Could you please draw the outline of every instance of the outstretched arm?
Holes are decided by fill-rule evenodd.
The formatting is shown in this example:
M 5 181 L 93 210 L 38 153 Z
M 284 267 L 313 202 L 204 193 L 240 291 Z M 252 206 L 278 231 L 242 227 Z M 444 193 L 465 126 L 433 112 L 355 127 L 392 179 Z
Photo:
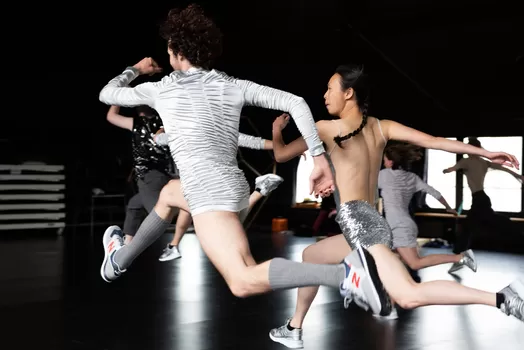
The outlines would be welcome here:
M 419 177 L 415 175 L 416 177 L 416 188 L 417 192 L 422 191 L 430 195 L 436 199 L 442 204 L 444 205 L 447 211 L 456 215 L 457 215 L 457 212 L 452 208 L 450 206 L 446 200 L 439 191 L 425 182 Z
M 463 159 L 462 159 L 453 166 L 449 168 L 443 170 L 444 175 L 445 174 L 461 170 L 464 170 L 467 166 Z
M 144 83 L 132 88 L 127 85 L 142 74 L 153 74 L 161 70 L 151 58 L 145 58 L 132 67 L 127 67 L 124 72 L 111 80 L 101 91 L 99 95 L 100 102 L 110 105 L 125 106 L 130 107 L 142 105 L 146 105 L 153 107 L 155 98 L 158 92 L 158 83 Z
M 124 129 L 126 129 L 131 131 L 133 127 L 133 118 L 123 116 L 119 114 L 120 107 L 116 106 L 111 106 L 108 112 L 106 117 L 107 121 L 114 125 Z
M 518 180 L 524 181 L 524 176 L 517 173 L 499 164 L 491 162 L 489 162 L 489 167 L 493 169 L 503 171 L 510 174 L 516 178 Z
M 271 109 L 279 110 L 290 113 L 296 124 L 313 158 L 314 166 L 310 176 L 310 193 L 317 195 L 326 196 L 332 193 L 335 189 L 333 173 L 324 154 L 325 150 L 321 141 L 310 110 L 304 99 L 286 92 L 259 85 L 249 81 L 232 79 L 242 90 L 245 104 Z
M 312 156 L 316 157 L 324 153 L 324 148 L 317 131 L 310 109 L 304 99 L 290 93 L 257 84 L 250 81 L 230 78 L 242 89 L 243 93 L 245 104 L 270 109 L 282 111 L 290 114 L 294 120 L 299 130 L 303 137 Z
M 407 142 L 426 148 L 446 151 L 451 153 L 462 154 L 469 154 L 476 155 L 487 158 L 496 163 L 516 167 L 518 170 L 519 163 L 515 157 L 506 153 L 500 152 L 490 152 L 485 149 L 466 144 L 462 142 L 445 139 L 446 138 L 432 136 L 401 124 L 390 120 L 384 120 L 382 124 L 385 137 L 389 140 L 394 140 Z
M 270 140 L 266 140 L 260 137 L 256 137 L 254 136 L 241 133 L 239 133 L 238 143 L 239 147 L 241 147 L 260 150 L 272 150 L 273 148 L 273 142 Z
M 271 140 L 267 140 L 257 137 L 241 133 L 239 133 L 238 146 L 242 147 L 260 150 L 273 150 L 273 143 Z M 163 146 L 168 146 L 168 135 L 165 133 L 163 127 L 154 135 L 154 140 L 158 145 Z

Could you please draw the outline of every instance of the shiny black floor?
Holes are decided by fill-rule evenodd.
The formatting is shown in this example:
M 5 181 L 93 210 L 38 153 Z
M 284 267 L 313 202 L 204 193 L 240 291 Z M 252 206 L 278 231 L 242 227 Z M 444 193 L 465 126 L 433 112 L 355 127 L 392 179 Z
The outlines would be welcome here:
M 121 279 L 111 284 L 102 281 L 99 274 L 102 251 L 99 234 L 95 236 L 94 245 L 90 244 L 89 233 L 78 231 L 74 234 L 67 234 L 62 237 L 32 235 L 23 239 L 2 240 L 0 246 L 0 349 L 43 349 L 146 350 L 181 349 L 185 350 L 218 349 L 287 349 L 267 338 L 270 328 L 281 325 L 294 309 L 296 291 L 286 291 L 244 299 L 234 298 L 221 278 L 203 254 L 194 235 L 186 235 L 181 246 L 182 259 L 160 264 L 157 259 L 171 235 L 165 235 L 141 256 Z M 356 307 L 345 310 L 336 290 L 322 288 L 304 324 L 305 349 L 374 349 L 489 350 L 498 348 L 506 350 L 522 349 L 524 342 L 524 324 L 492 308 L 481 306 L 434 306 L 401 313 L 398 321 L 380 322 Z M 463 271 L 458 273 L 464 285 L 496 291 L 518 276 L 524 276 L 524 256 L 476 251 L 479 265 L 479 272 Z M 253 254 L 258 261 L 277 256 L 299 260 L 303 249 L 315 239 L 252 233 L 250 238 Z M 453 280 L 446 272 L 448 265 L 423 270 L 420 274 L 423 281 L 438 279 Z

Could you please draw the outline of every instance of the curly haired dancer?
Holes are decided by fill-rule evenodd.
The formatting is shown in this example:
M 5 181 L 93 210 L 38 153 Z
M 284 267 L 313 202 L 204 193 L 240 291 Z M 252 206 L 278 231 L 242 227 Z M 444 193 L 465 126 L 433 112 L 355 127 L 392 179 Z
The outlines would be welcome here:
M 123 246 L 121 234 L 116 230 L 107 230 L 103 239 L 105 256 L 101 269 L 102 277 L 107 281 L 112 281 L 119 277 L 139 254 L 163 232 L 172 218 L 174 206 L 192 213 L 196 235 L 205 253 L 224 278 L 233 294 L 239 297 L 245 297 L 274 290 L 323 285 L 339 288 L 344 296 L 355 299 L 365 308 L 371 307 L 374 312 L 380 312 L 387 297 L 373 268 L 372 258 L 364 253 L 350 255 L 343 261 L 333 265 L 307 264 L 276 258 L 257 265 L 253 259 L 241 222 L 248 206 L 249 186 L 236 161 L 240 115 L 243 105 L 250 105 L 289 112 L 293 116 L 314 160 L 314 168 L 310 177 L 312 190 L 317 195 L 330 195 L 334 188 L 333 176 L 309 108 L 303 99 L 289 93 L 228 76 L 210 68 L 221 50 L 221 33 L 212 21 L 206 17 L 198 6 L 192 4 L 184 10 L 171 10 L 162 29 L 163 37 L 167 40 L 170 63 L 175 71 L 157 82 L 140 84 L 132 88 L 127 85 L 139 75 L 159 72 L 160 68 L 152 59 L 146 58 L 110 81 L 100 92 L 100 100 L 107 104 L 124 106 L 149 105 L 158 111 L 169 138 L 169 147 L 180 172 L 180 181 L 173 180 L 163 190 L 155 207 L 140 227 L 134 239 L 129 245 Z

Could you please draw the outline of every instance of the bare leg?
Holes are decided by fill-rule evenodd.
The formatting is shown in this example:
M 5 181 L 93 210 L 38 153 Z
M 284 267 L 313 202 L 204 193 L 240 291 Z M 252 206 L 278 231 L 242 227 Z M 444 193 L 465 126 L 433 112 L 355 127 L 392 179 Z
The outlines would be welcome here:
M 243 297 L 268 292 L 272 290 L 323 285 L 339 288 L 342 280 L 350 278 L 345 263 L 330 265 L 300 263 L 278 258 L 256 265 L 251 265 L 253 260 L 245 233 L 237 213 L 218 212 L 207 212 L 194 216 L 194 222 L 196 234 L 205 253 L 224 278 L 233 294 L 238 297 Z
M 404 248 L 398 248 L 396 249 L 402 260 L 413 270 L 417 270 L 431 266 L 449 263 L 457 263 L 463 258 L 463 254 L 433 254 L 421 257 L 420 256 L 416 247 L 406 247 Z
M 175 233 L 171 242 L 170 245 L 174 246 L 178 246 L 183 236 L 190 226 L 192 222 L 192 216 L 188 212 L 181 210 L 177 218 L 176 225 Z
M 163 234 L 171 222 L 176 212 L 176 207 L 182 210 L 189 211 L 188 205 L 181 193 L 179 180 L 171 180 L 168 184 L 163 187 L 157 202 L 154 208 L 142 223 L 135 236 L 129 244 L 123 246 L 123 235 L 120 229 L 115 226 L 109 227 L 104 234 L 103 238 L 103 242 L 105 254 L 101 269 L 101 276 L 105 281 L 110 282 L 118 278 L 132 263 L 140 254 Z
M 249 211 L 251 211 L 251 210 L 258 201 L 264 197 L 260 192 L 256 191 L 255 191 L 250 195 L 249 202 Z
M 343 235 L 339 234 L 325 239 L 314 244 L 306 248 L 303 252 L 302 256 L 304 262 L 322 264 L 338 264 L 352 251 Z M 290 326 L 294 328 L 301 328 L 306 315 L 314 299 L 318 292 L 319 286 L 315 287 L 304 287 L 298 289 L 297 302 L 295 313 L 290 322 Z
M 192 216 L 188 213 L 184 211 L 181 211 L 177 219 L 175 232 L 172 240 L 170 244 L 172 246 L 178 246 L 181 240 L 185 233 L 188 229 L 193 221 Z M 249 207 L 248 211 L 250 211 L 258 201 L 264 197 L 260 192 L 255 191 L 250 195 L 249 202 Z
M 448 281 L 434 281 L 417 284 L 413 280 L 401 262 L 388 247 L 379 244 L 369 248 L 368 250 L 375 260 L 380 277 L 386 289 L 393 299 L 404 309 L 410 309 L 428 305 L 449 305 L 480 304 L 496 306 L 496 293 L 491 293 L 471 288 L 466 287 L 456 282 Z
M 191 224 L 192 222 L 192 217 L 188 217 L 187 214 L 181 213 L 177 219 L 176 228 L 172 242 L 169 244 L 172 246 L 178 246 L 183 236 Z M 269 194 L 273 190 L 282 182 L 277 180 L 275 175 L 272 178 L 266 179 L 265 183 L 257 183 L 264 189 L 261 189 Z M 250 195 L 249 202 L 248 212 L 250 212 L 254 206 L 258 201 L 264 197 L 264 196 L 260 191 L 256 190 Z M 266 177 L 264 176 L 258 178 L 261 179 Z

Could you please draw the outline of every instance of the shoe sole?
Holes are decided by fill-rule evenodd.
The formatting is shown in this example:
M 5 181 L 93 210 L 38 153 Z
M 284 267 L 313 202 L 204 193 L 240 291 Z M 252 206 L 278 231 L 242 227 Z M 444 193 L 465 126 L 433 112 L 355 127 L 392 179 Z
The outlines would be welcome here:
M 471 249 L 467 251 L 469 252 L 468 254 L 472 260 L 474 264 L 474 266 L 472 270 L 474 272 L 478 271 L 477 270 L 477 264 L 474 253 Z
M 289 348 L 295 349 L 299 349 L 303 348 L 303 341 L 301 340 L 299 341 L 286 339 L 284 338 L 277 338 L 271 335 L 273 334 L 269 333 L 269 336 L 272 341 L 279 343 Z
M 270 178 L 274 180 L 279 181 L 279 185 L 280 184 L 285 181 L 284 180 L 283 178 L 275 174 L 266 174 L 261 177 L 261 181 L 265 180 L 266 178 Z M 258 183 L 254 184 L 257 185 L 258 185 Z
M 464 268 L 465 265 L 458 265 L 458 267 L 454 267 L 452 266 L 448 271 L 449 275 L 450 274 L 454 273 Z
M 357 252 L 364 269 L 367 275 L 362 287 L 368 299 L 368 303 L 374 314 L 382 316 L 386 316 L 391 314 L 391 303 L 388 295 L 379 277 L 377 268 L 373 258 L 370 253 L 361 248 L 358 248 Z
M 160 263 L 161 262 L 165 262 L 181 258 L 181 254 L 175 255 L 177 254 L 173 254 L 168 257 L 166 258 L 159 258 Z
M 389 321 L 390 320 L 394 320 L 398 319 L 398 312 L 395 310 L 397 309 L 393 309 L 389 315 L 385 316 L 379 315 L 375 315 L 375 314 L 372 316 L 379 320 Z
M 103 280 L 108 283 L 111 283 L 112 281 L 106 278 L 105 273 L 105 267 L 108 262 L 109 258 L 108 250 L 107 247 L 109 243 L 110 239 L 110 235 L 114 230 L 116 226 L 109 226 L 105 231 L 102 240 L 102 242 L 104 250 L 104 258 L 101 266 L 100 273 Z

